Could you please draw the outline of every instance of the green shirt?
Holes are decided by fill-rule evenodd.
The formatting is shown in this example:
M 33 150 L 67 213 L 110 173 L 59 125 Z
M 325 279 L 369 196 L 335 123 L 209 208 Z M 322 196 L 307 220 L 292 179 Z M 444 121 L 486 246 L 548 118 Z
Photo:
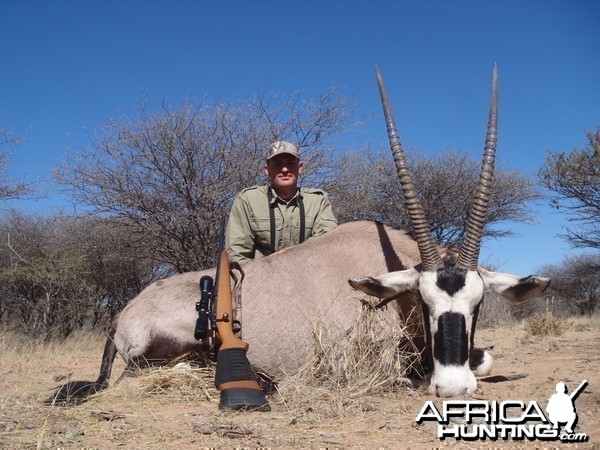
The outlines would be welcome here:
M 242 191 L 234 200 L 227 225 L 225 244 L 231 260 L 236 261 L 251 259 L 256 259 L 271 254 L 270 216 L 267 191 L 268 187 L 264 185 L 249 188 Z M 300 188 L 294 197 L 287 202 L 277 196 L 272 189 L 272 203 L 275 214 L 275 251 L 298 244 L 300 240 L 300 210 L 297 197 L 302 196 L 305 212 L 305 239 L 323 234 L 337 226 L 337 221 L 333 213 L 331 205 L 324 191 L 317 189 Z

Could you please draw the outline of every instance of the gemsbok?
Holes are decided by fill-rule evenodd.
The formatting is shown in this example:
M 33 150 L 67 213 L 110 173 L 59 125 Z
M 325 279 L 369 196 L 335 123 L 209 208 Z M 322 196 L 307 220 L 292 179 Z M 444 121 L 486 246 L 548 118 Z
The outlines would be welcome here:
M 345 223 L 328 233 L 261 259 L 241 263 L 246 278 L 243 285 L 243 338 L 249 344 L 248 359 L 257 368 L 274 376 L 293 372 L 308 361 L 312 353 L 312 335 L 315 317 L 325 326 L 344 328 L 350 326 L 360 313 L 362 296 L 355 289 L 389 301 L 389 311 L 400 318 L 415 306 L 421 305 L 426 347 L 433 364 L 429 391 L 439 396 L 454 396 L 472 393 L 477 387 L 476 376 L 490 373 L 492 359 L 488 353 L 474 347 L 475 326 L 484 291 L 493 291 L 515 303 L 541 294 L 549 285 L 550 279 L 534 276 L 523 277 L 487 271 L 477 266 L 486 212 L 490 200 L 497 135 L 497 71 L 494 67 L 492 97 L 482 170 L 468 220 L 466 236 L 458 254 L 436 247 L 406 162 L 381 75 L 377 70 L 377 78 L 386 120 L 390 144 L 414 234 L 375 222 L 363 221 Z M 62 387 L 55 395 L 56 401 L 84 397 L 107 387 L 115 357 L 118 352 L 130 368 L 152 361 L 174 358 L 190 351 L 202 351 L 202 345 L 194 339 L 195 305 L 199 297 L 198 282 L 203 275 L 214 276 L 214 269 L 177 275 L 153 283 L 127 304 L 116 320 L 106 343 L 99 377 L 95 382 L 73 381 Z

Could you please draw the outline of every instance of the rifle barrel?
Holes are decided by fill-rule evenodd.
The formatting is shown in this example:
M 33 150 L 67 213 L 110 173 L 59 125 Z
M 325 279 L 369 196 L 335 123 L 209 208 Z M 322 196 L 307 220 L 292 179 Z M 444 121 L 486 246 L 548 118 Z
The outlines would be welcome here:
M 218 286 L 220 278 L 221 266 L 220 261 L 221 263 L 221 255 L 224 250 L 225 242 L 225 215 L 221 219 L 220 229 L 219 236 L 219 241 L 216 260 L 216 269 L 213 298 L 216 300 L 218 297 Z
M 569 395 L 569 396 L 572 401 L 583 389 L 588 383 L 588 382 L 589 381 L 584 379 L 580 385 Z

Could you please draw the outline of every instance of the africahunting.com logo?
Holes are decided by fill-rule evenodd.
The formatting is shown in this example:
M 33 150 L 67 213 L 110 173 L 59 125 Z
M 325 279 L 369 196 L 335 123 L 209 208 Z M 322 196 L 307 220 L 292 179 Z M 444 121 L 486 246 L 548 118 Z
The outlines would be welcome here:
M 584 379 L 570 395 L 564 382 L 557 383 L 555 393 L 551 395 L 544 411 L 536 401 L 525 402 L 515 400 L 499 401 L 479 401 L 451 400 L 443 401 L 440 409 L 431 401 L 427 401 L 415 419 L 417 424 L 429 421 L 438 422 L 437 435 L 440 440 L 451 438 L 458 440 L 526 440 L 559 440 L 563 442 L 583 442 L 588 440 L 588 435 L 584 433 L 575 433 L 574 428 L 578 419 L 575 407 L 575 400 L 589 382 Z

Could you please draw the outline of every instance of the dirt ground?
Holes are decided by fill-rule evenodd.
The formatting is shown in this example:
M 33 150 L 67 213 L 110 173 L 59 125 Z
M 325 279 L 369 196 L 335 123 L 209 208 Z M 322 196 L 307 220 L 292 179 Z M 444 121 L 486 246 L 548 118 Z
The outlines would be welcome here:
M 91 353 L 74 355 L 66 361 L 34 352 L 5 357 L 0 371 L 0 448 L 89 448 L 108 449 L 179 448 L 349 448 L 427 448 L 453 446 L 472 448 L 547 448 L 551 447 L 600 448 L 600 326 L 596 323 L 575 323 L 560 337 L 533 338 L 520 327 L 479 330 L 477 336 L 478 346 L 493 345 L 494 375 L 529 374 L 525 379 L 495 383 L 479 383 L 477 391 L 465 400 L 520 400 L 526 403 L 535 399 L 544 408 L 558 381 L 564 381 L 571 391 L 585 378 L 589 384 L 575 401 L 579 421 L 574 431 L 588 434 L 588 442 L 567 444 L 556 441 L 458 441 L 453 438 L 439 441 L 436 424 L 429 421 L 417 426 L 415 419 L 426 401 L 432 399 L 439 408 L 442 401 L 427 394 L 424 388 L 411 392 L 405 388 L 383 395 L 352 398 L 313 389 L 304 399 L 302 391 L 290 397 L 276 394 L 269 398 L 273 411 L 266 413 L 257 412 L 235 413 L 218 411 L 218 393 L 206 376 L 190 388 L 198 395 L 178 395 L 177 387 L 163 383 L 158 391 L 142 393 L 135 379 L 126 379 L 81 405 L 68 407 L 44 406 L 42 402 L 58 384 L 56 380 L 72 373 L 72 379 L 95 379 L 99 370 L 102 342 L 98 342 Z M 117 376 L 123 368 L 119 362 L 112 373 Z

